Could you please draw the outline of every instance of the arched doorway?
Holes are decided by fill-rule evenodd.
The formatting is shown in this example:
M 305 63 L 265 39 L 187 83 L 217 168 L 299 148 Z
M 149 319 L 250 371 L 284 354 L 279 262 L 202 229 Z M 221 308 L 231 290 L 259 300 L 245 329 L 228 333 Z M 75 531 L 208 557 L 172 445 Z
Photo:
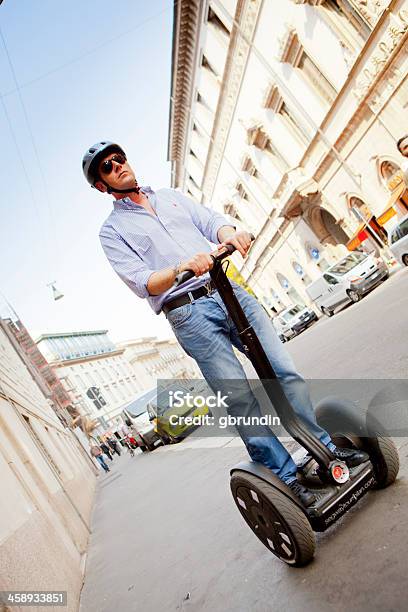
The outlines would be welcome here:
M 339 244 L 346 245 L 349 239 L 346 233 L 330 212 L 320 206 L 315 206 L 310 210 L 309 217 L 309 223 L 312 229 L 322 244 L 327 244 L 335 246 Z

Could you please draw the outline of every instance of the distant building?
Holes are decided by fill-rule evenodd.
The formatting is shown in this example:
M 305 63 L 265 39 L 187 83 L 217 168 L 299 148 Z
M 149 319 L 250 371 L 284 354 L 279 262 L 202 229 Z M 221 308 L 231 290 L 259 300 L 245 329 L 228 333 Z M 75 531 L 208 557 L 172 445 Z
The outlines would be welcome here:
M 153 387 L 159 379 L 184 378 L 195 378 L 201 375 L 199 370 L 194 360 L 186 355 L 186 354 L 175 339 L 158 340 L 156 337 L 148 337 L 123 342 L 118 345 L 126 350 L 124 355 L 131 364 L 137 377 L 138 382 L 144 385 L 145 390 Z
M 124 348 L 118 348 L 109 338 L 106 330 L 44 334 L 40 336 L 36 342 L 40 351 L 53 367 L 65 389 L 75 397 L 78 406 L 82 413 L 91 419 L 97 419 L 103 430 L 118 423 L 118 417 L 125 406 L 145 389 L 128 360 L 124 356 Z
M 0 464 L 1 486 L 0 521 L 0 590 L 35 591 L 59 587 L 68 592 L 69 610 L 76 610 L 83 579 L 83 563 L 90 531 L 90 522 L 95 484 L 95 470 L 88 454 L 87 442 L 81 431 L 74 433 L 63 424 L 64 410 L 55 407 L 48 388 L 28 359 L 26 349 L 30 355 L 38 358 L 20 321 L 0 320 Z M 64 393 L 59 389 L 56 397 L 64 402 Z M 47 369 L 40 358 L 39 365 L 41 373 Z M 58 384 L 52 384 L 54 397 Z M 46 378 L 53 382 L 46 372 Z

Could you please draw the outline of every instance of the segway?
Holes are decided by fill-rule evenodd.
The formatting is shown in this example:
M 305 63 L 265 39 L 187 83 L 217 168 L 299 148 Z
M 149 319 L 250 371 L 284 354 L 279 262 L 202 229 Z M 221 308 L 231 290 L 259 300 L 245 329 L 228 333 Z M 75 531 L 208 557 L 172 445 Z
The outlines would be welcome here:
M 353 468 L 338 460 L 320 440 L 310 433 L 302 421 L 298 418 L 286 397 L 259 339 L 250 325 L 222 265 L 222 261 L 234 252 L 235 248 L 230 244 L 225 250 L 211 253 L 214 264 L 209 274 L 238 331 L 247 356 L 251 361 L 272 404 L 284 428 L 308 453 L 298 468 L 298 479 L 315 494 L 316 500 L 311 506 L 305 507 L 291 489 L 263 464 L 251 460 L 240 462 L 231 469 L 230 486 L 236 505 L 247 524 L 271 553 L 290 566 L 304 566 L 313 559 L 315 551 L 315 532 L 323 532 L 331 526 L 372 489 L 385 488 L 395 481 L 399 468 L 399 459 L 396 447 L 375 419 L 368 420 L 353 402 L 331 397 L 321 400 L 316 407 L 316 417 L 318 424 L 328 432 L 336 446 L 361 449 L 368 453 L 369 460 Z M 175 282 L 177 286 L 193 277 L 194 273 L 189 270 L 178 275 Z

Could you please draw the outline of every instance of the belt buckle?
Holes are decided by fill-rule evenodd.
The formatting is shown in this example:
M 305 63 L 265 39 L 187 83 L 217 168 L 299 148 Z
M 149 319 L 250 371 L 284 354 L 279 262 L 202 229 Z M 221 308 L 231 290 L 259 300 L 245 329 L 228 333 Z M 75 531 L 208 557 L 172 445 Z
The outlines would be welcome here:
M 211 285 L 211 280 L 208 280 L 203 286 L 205 289 L 207 293 L 207 297 L 208 296 L 212 293 L 213 289 Z

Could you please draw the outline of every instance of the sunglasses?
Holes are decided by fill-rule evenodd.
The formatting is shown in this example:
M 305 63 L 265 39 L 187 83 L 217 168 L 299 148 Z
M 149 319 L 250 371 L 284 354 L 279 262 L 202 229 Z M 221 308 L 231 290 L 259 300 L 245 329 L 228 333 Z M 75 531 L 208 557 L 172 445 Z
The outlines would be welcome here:
M 117 163 L 122 165 L 127 161 L 125 156 L 121 154 L 114 154 L 111 159 L 107 160 L 106 160 L 101 164 L 100 169 L 101 173 L 108 175 L 112 172 L 113 168 L 113 161 Z

